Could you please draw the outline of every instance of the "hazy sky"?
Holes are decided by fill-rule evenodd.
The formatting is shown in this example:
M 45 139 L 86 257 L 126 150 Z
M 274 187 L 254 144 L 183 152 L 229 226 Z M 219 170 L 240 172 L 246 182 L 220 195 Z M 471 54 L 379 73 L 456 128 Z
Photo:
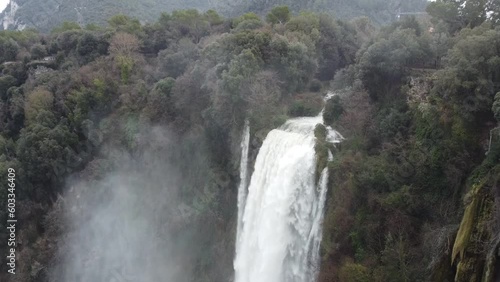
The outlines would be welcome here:
M 9 2 L 9 0 L 0 0 L 0 11 L 3 11 Z

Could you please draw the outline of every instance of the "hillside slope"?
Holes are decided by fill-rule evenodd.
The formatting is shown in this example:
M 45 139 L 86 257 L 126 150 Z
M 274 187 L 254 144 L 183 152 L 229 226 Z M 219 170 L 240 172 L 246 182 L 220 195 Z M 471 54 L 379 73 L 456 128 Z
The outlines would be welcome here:
M 64 0 L 49 0 L 45 1 L 35 0 L 18 0 L 11 2 L 0 16 L 3 29 L 21 29 L 27 27 L 33 27 L 43 32 L 49 31 L 54 27 L 59 25 L 65 21 L 73 21 L 85 25 L 91 23 L 102 24 L 112 16 L 120 13 L 135 17 L 143 21 L 153 21 L 157 19 L 162 12 L 169 12 L 176 10 L 190 8 L 195 8 L 203 10 L 209 7 L 209 0 L 190 0 L 184 1 L 168 0 L 164 1 L 160 0 L 146 0 L 142 1 L 120 0 L 108 0 L 104 1 L 94 0 L 78 0 L 74 1 Z
M 91 23 L 103 24 L 110 17 L 120 13 L 130 16 L 137 17 L 140 21 L 154 22 L 162 12 L 170 12 L 174 10 L 193 8 L 203 10 L 213 8 L 227 16 L 236 16 L 248 12 L 254 12 L 262 16 L 278 5 L 288 5 L 294 13 L 306 10 L 327 13 L 341 19 L 350 19 L 365 16 L 369 17 L 375 24 L 382 25 L 394 21 L 400 12 L 422 12 L 427 4 L 427 0 L 392 0 L 388 1 L 378 0 L 374 1 L 358 0 L 353 1 L 331 0 L 296 1 L 286 0 L 257 0 L 253 1 L 231 0 L 188 0 L 184 1 L 172 0 L 146 0 L 142 1 L 122 0 L 78 0 L 74 1 L 62 0 L 12 0 L 10 4 L 0 16 L 1 28 L 6 29 L 20 29 L 33 27 L 43 32 L 48 32 L 65 21 L 73 21 L 85 25 Z
M 326 13 L 342 19 L 349 19 L 366 16 L 370 18 L 373 22 L 379 25 L 384 25 L 397 19 L 398 13 L 405 12 L 423 12 L 428 2 L 425 0 L 353 0 L 349 1 L 341 0 L 311 0 L 305 1 L 283 0 L 256 0 L 252 1 L 238 0 L 216 0 L 217 10 L 222 11 L 226 14 L 233 16 L 250 11 L 262 15 L 266 14 L 273 7 L 279 5 L 285 5 L 289 6 L 291 10 L 297 13 L 308 10 L 317 12 Z

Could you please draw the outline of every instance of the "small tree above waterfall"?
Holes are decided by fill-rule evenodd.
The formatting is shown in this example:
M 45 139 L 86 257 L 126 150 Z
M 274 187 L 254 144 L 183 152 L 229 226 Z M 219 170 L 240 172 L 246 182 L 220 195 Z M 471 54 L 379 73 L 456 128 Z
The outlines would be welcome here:
M 268 14 L 266 18 L 267 22 L 273 24 L 284 24 L 290 20 L 290 11 L 288 7 L 289 6 L 278 6 L 274 8 Z

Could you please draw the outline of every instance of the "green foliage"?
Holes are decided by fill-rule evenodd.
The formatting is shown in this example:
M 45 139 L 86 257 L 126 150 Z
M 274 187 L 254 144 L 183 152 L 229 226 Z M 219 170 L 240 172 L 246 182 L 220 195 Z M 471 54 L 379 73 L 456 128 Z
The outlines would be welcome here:
M 496 119 L 500 122 L 500 92 L 499 92 L 495 95 L 494 102 L 492 108 L 492 110 Z
M 383 137 L 388 139 L 395 137 L 398 133 L 404 135 L 409 125 L 410 121 L 410 117 L 405 113 L 392 108 L 380 112 L 381 117 L 379 127 L 381 132 L 380 133 Z
M 210 25 L 214 26 L 223 24 L 224 20 L 215 10 L 211 9 L 207 11 L 206 11 L 203 16 L 210 24 Z
M 56 125 L 54 115 L 46 111 L 41 111 L 37 118 L 37 122 L 22 130 L 16 145 L 16 154 L 23 167 L 26 172 L 26 177 L 33 183 L 37 183 L 42 189 L 50 189 L 50 186 L 44 186 L 42 185 L 56 179 L 63 180 L 60 178 L 79 164 L 75 160 L 76 156 L 74 151 L 71 147 L 76 145 L 77 140 L 77 136 L 69 130 L 68 126 L 63 122 Z
M 7 75 L 0 77 L 0 99 L 5 101 L 6 100 L 9 98 L 8 91 L 9 89 L 17 84 L 17 80 L 12 76 L 10 75 Z
M 168 78 L 160 80 L 155 86 L 155 90 L 162 94 L 162 95 L 169 96 L 171 95 L 173 87 L 174 87 L 175 83 L 175 79 L 168 77 Z
M 343 36 L 353 32 L 352 29 L 346 33 L 345 26 L 341 26 L 332 18 L 322 14 L 319 17 L 318 29 L 320 36 L 316 46 L 317 52 L 319 53 L 318 68 L 318 78 L 323 81 L 331 80 L 338 69 L 344 67 L 354 59 L 354 53 L 358 48 L 356 39 Z M 352 44 L 355 46 L 348 46 Z
M 314 79 L 310 82 L 309 86 L 309 90 L 312 92 L 320 92 L 320 91 L 322 87 L 321 82 L 319 80 L 315 79 Z
M 498 174 L 495 169 L 498 165 L 498 145 L 494 144 L 486 159 L 480 144 L 488 143 L 487 132 L 491 131 L 498 106 L 495 99 L 499 84 L 498 59 L 498 31 L 491 22 L 479 23 L 473 20 L 483 21 L 480 16 L 466 20 L 474 11 L 458 11 L 459 15 L 447 8 L 451 1 L 436 1 L 431 8 L 442 14 L 441 22 L 433 20 L 436 25 L 444 25 L 444 18 L 449 17 L 447 29 L 430 33 L 414 18 L 407 18 L 381 30 L 357 55 L 356 64 L 338 73 L 333 82 L 336 89 L 342 89 L 342 111 L 334 118 L 324 117 L 325 122 L 332 122 L 345 136 L 337 162 L 330 166 L 334 181 L 330 188 L 333 192 L 325 218 L 325 248 L 329 254 L 323 261 L 340 260 L 334 265 L 341 269 L 343 261 L 354 261 L 365 268 L 373 281 L 415 281 L 428 275 L 427 263 L 437 258 L 425 253 L 428 244 L 415 239 L 424 235 L 422 221 L 438 227 L 458 223 L 458 218 L 450 219 L 451 214 L 461 213 L 462 207 L 460 199 L 466 186 L 479 187 L 489 176 Z M 484 223 L 490 215 L 487 192 L 486 194 L 467 196 L 466 209 L 455 245 L 455 250 L 442 260 L 448 265 L 454 257 L 453 271 L 464 281 L 474 280 L 485 258 L 478 250 L 490 239 Z M 355 95 L 362 88 L 370 92 L 372 108 L 365 117 L 356 105 L 367 103 Z M 434 56 L 443 57 L 443 66 L 429 64 Z M 333 102 L 325 107 L 325 115 L 332 112 Z M 444 26 L 433 26 L 438 30 Z M 446 245 L 439 245 L 443 251 Z
M 168 128 L 167 144 L 173 144 L 168 157 L 175 158 L 179 176 L 188 180 L 182 182 L 179 194 L 184 204 L 194 210 L 193 221 L 229 222 L 234 208 L 228 196 L 234 184 L 234 159 L 229 148 L 233 142 L 233 130 L 247 118 L 259 139 L 263 139 L 266 133 L 284 123 L 289 117 L 288 112 L 294 115 L 318 115 L 323 103 L 319 90 L 324 85 L 317 75 L 319 54 L 330 61 L 322 63 L 329 76 L 351 58 L 352 39 L 356 31 L 325 15 L 301 14 L 297 19 L 278 10 L 273 10 L 284 24 L 268 25 L 255 14 L 247 14 L 235 19 L 225 20 L 214 11 L 182 10 L 163 14 L 158 21 L 142 24 L 127 13 L 128 2 L 123 5 L 123 14 L 110 18 L 106 28 L 85 22 L 102 16 L 87 17 L 85 8 L 77 10 L 84 18 L 77 23 L 65 23 L 46 36 L 30 31 L 0 33 L 1 56 L 9 62 L 1 65 L 0 90 L 0 167 L 15 165 L 23 182 L 22 199 L 24 207 L 41 206 L 40 218 L 45 216 L 69 176 L 76 172 L 82 179 L 105 176 L 105 172 L 94 172 L 102 168 L 111 169 L 101 161 L 108 148 L 138 157 L 144 147 L 157 146 L 143 137 L 146 131 L 156 132 L 158 128 Z M 232 271 L 216 267 L 210 258 L 216 250 L 193 255 L 192 267 L 209 270 L 203 278 L 219 282 Z M 226 240 L 231 228 L 224 223 L 216 240 L 211 226 L 207 228 L 206 246 L 222 246 L 217 252 L 229 254 L 230 247 L 220 243 Z M 38 254 L 47 254 L 46 245 L 33 243 L 40 237 L 33 236 L 23 241 L 26 249 Z M 325 168 L 331 146 L 322 141 L 316 148 L 320 159 L 318 171 Z M 36 256 L 27 259 L 27 265 L 36 260 L 45 265 L 47 259 Z M 32 225 L 36 219 L 24 214 L 22 221 Z M 48 26 L 59 20 L 55 17 L 46 19 Z M 299 93 L 308 90 L 319 91 L 315 93 Z M 139 14 L 142 2 L 136 6 Z M 136 17 L 143 20 L 147 15 Z
M 314 135 L 316 139 L 316 143 L 314 148 L 316 157 L 315 177 L 316 185 L 320 178 L 323 171 L 327 166 L 328 162 L 328 158 L 330 153 L 330 144 L 326 143 L 326 138 L 328 133 L 326 127 L 321 124 L 317 124 L 314 130 Z
M 374 271 L 379 281 L 414 281 L 419 278 L 419 275 L 414 275 L 410 260 L 411 255 L 408 245 L 408 241 L 404 238 L 402 234 L 396 235 L 389 233 L 385 239 L 385 246 L 382 252 L 382 261 L 383 265 Z
M 486 157 L 483 161 L 480 166 L 477 167 L 471 172 L 467 181 L 468 187 L 472 187 L 476 185 L 492 174 L 491 173 L 495 168 L 498 164 L 500 157 L 500 142 L 496 142 L 492 144 L 491 148 Z
M 454 33 L 462 27 L 462 23 L 460 22 L 459 15 L 459 3 L 454 1 L 437 1 L 429 4 L 426 10 L 433 18 L 434 23 L 437 24 L 441 21 L 447 26 L 448 31 L 452 34 Z
M 430 48 L 426 41 L 421 40 L 415 33 L 411 33 L 401 29 L 397 29 L 388 35 L 388 38 L 381 38 L 376 42 L 363 51 L 358 65 L 359 69 L 359 76 L 363 82 L 364 86 L 369 89 L 371 97 L 375 100 L 387 96 L 388 92 L 393 92 L 392 88 L 399 83 L 406 74 L 408 68 L 429 58 L 430 52 Z
M 323 101 L 321 98 L 321 96 L 315 93 L 305 93 L 303 94 L 299 94 L 293 97 L 293 101 L 289 107 L 288 111 L 288 115 L 293 117 L 304 116 L 317 116 L 321 110 L 323 106 Z
M 139 122 L 136 116 L 131 115 L 126 118 L 126 121 L 123 126 L 123 130 L 125 135 L 124 137 L 126 146 L 131 149 L 133 149 L 137 146 L 136 137 L 136 136 L 139 132 Z
M 68 31 L 76 30 L 80 30 L 81 28 L 79 24 L 75 22 L 72 22 L 64 21 L 61 25 L 53 29 L 52 28 L 52 33 L 62 33 Z
M 143 129 L 150 130 L 149 123 L 168 128 L 172 135 L 167 138 L 179 150 L 173 150 L 183 178 L 181 197 L 194 212 L 196 220 L 217 218 L 226 239 L 234 206 L 228 203 L 234 182 L 233 133 L 239 130 L 245 118 L 249 119 L 256 138 L 252 150 L 266 134 L 292 116 L 316 116 L 324 104 L 319 90 L 333 80 L 338 94 L 327 103 L 323 114 L 325 123 L 339 130 L 346 138 L 337 148 L 334 163 L 328 163 L 328 150 L 335 148 L 325 140 L 326 130 L 322 125 L 316 128 L 317 175 L 325 167 L 330 168 L 330 183 L 322 254 L 326 268 L 335 270 L 329 281 L 415 281 L 427 276 L 427 262 L 432 259 L 423 250 L 424 222 L 438 229 L 445 224 L 459 223 L 453 215 L 460 213 L 460 197 L 468 175 L 471 182 L 487 175 L 498 162 L 498 149 L 494 146 L 480 169 L 477 165 L 483 158 L 484 134 L 491 129 L 494 115 L 498 117 L 498 85 L 499 79 L 498 32 L 489 22 L 474 28 L 465 28 L 453 35 L 446 32 L 430 33 L 427 26 L 415 18 L 409 17 L 382 29 L 377 36 L 367 18 L 347 23 L 324 14 L 304 13 L 292 16 L 291 12 L 305 6 L 326 11 L 333 2 L 309 1 L 291 4 L 289 10 L 277 8 L 270 12 L 270 25 L 258 17 L 269 11 L 269 6 L 285 2 L 259 0 L 251 2 L 262 12 L 225 20 L 213 11 L 184 10 L 162 15 L 158 22 L 142 25 L 134 18 L 122 15 L 110 19 L 108 29 L 64 27 L 47 37 L 26 31 L 1 34 L 0 42 L 13 62 L 2 65 L 0 115 L 0 166 L 15 164 L 26 173 L 26 198 L 37 203 L 49 203 L 62 186 L 61 182 L 71 173 L 89 168 L 104 148 L 115 148 L 139 157 L 144 146 Z M 353 1 L 360 13 L 368 8 L 381 13 L 392 1 L 360 1 Z M 57 59 L 47 69 L 29 71 L 45 53 Z M 213 250 L 192 264 L 199 268 L 216 269 L 210 260 Z M 224 276 L 217 269 L 202 278 L 215 281 Z M 473 108 L 463 102 L 476 96 L 479 107 Z M 437 56 L 444 57 L 442 65 L 432 64 Z M 401 7 L 416 7 L 406 1 L 401 1 Z M 415 83 L 420 77 L 426 85 Z M 231 253 L 221 246 L 221 253 Z
M 61 33 L 57 33 L 57 36 L 55 40 L 55 44 L 57 45 L 57 49 L 66 52 L 64 53 L 69 53 L 77 47 L 79 38 L 82 34 L 81 30 L 68 30 L 70 31 L 65 31 Z
M 5 30 L 1 32 L 0 33 L 0 41 L 4 42 L 10 39 L 11 39 L 19 45 L 25 47 L 29 50 L 30 45 L 35 43 L 39 37 L 38 31 L 37 31 L 33 29 L 26 29 L 21 31 Z
M 195 9 L 190 9 L 188 10 L 174 11 L 172 14 L 172 19 L 171 23 L 173 30 L 178 36 L 185 37 L 189 37 L 194 41 L 192 42 L 198 43 L 201 39 L 203 37 L 209 34 L 210 28 L 210 17 L 207 18 L 205 15 L 201 14 Z
M 310 116 L 315 116 L 313 115 L 317 114 L 316 109 L 304 103 L 304 101 L 294 101 L 289 110 L 288 113 L 291 117 Z
M 172 77 L 168 77 L 157 82 L 154 87 L 152 92 L 148 95 L 147 100 L 147 106 L 143 109 L 143 114 L 151 120 L 151 121 L 156 122 L 161 120 L 167 121 L 171 121 L 175 119 L 176 111 L 174 103 L 173 94 L 174 89 L 176 81 Z
M 68 115 L 69 121 L 76 127 L 80 127 L 83 121 L 94 116 L 101 116 L 109 111 L 109 105 L 113 99 L 113 94 L 115 86 L 114 84 L 108 81 L 104 81 L 103 78 L 95 78 L 91 83 L 91 84 L 88 88 L 84 87 L 71 91 L 68 96 L 65 102 L 65 106 L 74 110 Z
M 26 103 L 25 104 L 25 115 L 28 122 L 35 122 L 38 118 L 39 114 L 49 112 L 52 108 L 54 102 L 54 98 L 52 93 L 44 89 L 36 89 L 33 92 L 28 94 Z
M 287 20 L 286 27 L 287 30 L 293 32 L 299 32 L 304 34 L 309 35 L 312 40 L 316 41 L 319 36 L 320 20 L 317 14 L 309 12 L 303 12 L 297 16 Z
M 423 32 L 421 24 L 418 21 L 415 16 L 409 16 L 411 17 L 406 17 L 399 21 L 393 24 L 391 28 L 409 29 L 413 30 L 416 36 L 419 37 L 421 36 Z
M 116 57 L 118 65 L 120 69 L 120 76 L 122 83 L 127 84 L 129 81 L 130 76 L 134 66 L 134 61 L 130 57 L 124 56 L 119 56 L 117 57 Z
M 92 31 L 97 31 L 102 30 L 102 27 L 94 23 L 90 23 L 85 26 L 85 30 Z
M 246 101 L 244 94 L 245 93 L 240 90 L 250 83 L 250 78 L 256 74 L 260 67 L 261 61 L 249 49 L 245 49 L 229 63 L 228 70 L 224 70 L 221 75 L 221 89 L 223 92 L 217 98 L 216 106 L 221 112 L 222 119 L 227 122 L 229 119 L 234 118 L 242 119 L 244 116 L 244 111 L 241 109 L 245 109 Z
M 0 38 L 0 62 L 12 61 L 16 59 L 17 54 L 19 50 L 19 46 L 17 42 L 11 38 Z
M 252 1 L 236 0 L 220 0 L 215 3 L 218 9 L 232 16 L 239 15 L 248 12 L 254 12 L 260 15 L 264 15 L 277 5 L 287 5 L 293 13 L 298 13 L 302 11 L 312 11 L 326 13 L 345 20 L 363 16 L 367 16 L 380 26 L 389 23 L 394 20 L 394 16 L 400 8 L 403 11 L 424 11 L 427 4 L 426 0 L 405 0 L 401 1 L 393 0 L 356 0 L 352 1 L 332 0 L 327 1 L 323 0 L 298 1 L 290 0 L 256 0 Z
M 370 277 L 371 277 L 368 269 L 364 266 L 359 264 L 348 262 L 344 264 L 340 270 L 339 274 L 339 278 L 343 281 L 348 282 L 366 282 L 371 281 Z
M 183 38 L 177 43 L 172 45 L 167 49 L 160 51 L 158 55 L 159 61 L 159 70 L 163 72 L 168 76 L 175 78 L 183 74 L 189 65 L 190 64 L 198 59 L 199 55 L 199 51 L 198 46 L 188 39 Z
M 261 20 L 259 19 L 249 19 L 251 20 L 246 20 L 239 23 L 234 29 L 237 32 L 241 32 L 241 31 L 258 29 L 264 26 Z
M 86 63 L 92 61 L 99 56 L 106 54 L 109 46 L 109 44 L 103 37 L 97 36 L 90 32 L 86 32 L 79 38 L 77 43 L 76 50 L 81 57 L 83 58 L 83 62 Z
M 36 44 L 31 47 L 30 51 L 32 59 L 41 59 L 47 56 L 47 51 L 45 46 L 40 44 Z
M 428 4 L 427 11 L 433 18 L 432 20 L 434 24 L 442 23 L 447 27 L 449 34 L 454 34 L 461 29 L 465 27 L 473 28 L 481 25 L 483 22 L 488 21 L 494 24 L 498 24 L 498 15 L 500 12 L 500 5 L 493 3 L 496 1 L 474 0 L 470 1 L 460 0 L 440 0 Z M 491 14 L 490 18 L 486 15 L 490 12 Z
M 256 14 L 251 12 L 249 13 L 243 14 L 242 16 L 235 18 L 232 21 L 232 27 L 235 28 L 243 22 L 247 21 L 250 22 L 262 22 L 260 17 Z
M 108 21 L 109 26 L 113 28 L 114 30 L 134 34 L 140 31 L 141 29 L 141 25 L 138 19 L 131 18 L 125 15 L 121 14 L 111 17 Z
M 248 109 L 248 115 L 252 125 L 252 127 L 256 132 L 260 130 L 265 131 L 280 126 L 285 122 L 287 118 L 284 114 L 284 110 L 285 106 L 281 103 L 282 95 L 281 83 L 276 72 L 268 71 L 259 71 L 249 83 L 248 91 L 245 95 L 245 99 Z
M 229 93 L 235 95 L 239 95 L 242 84 L 247 78 L 252 76 L 258 69 L 261 62 L 258 57 L 255 56 L 251 50 L 245 49 L 236 57 L 232 60 L 229 66 L 228 70 L 222 73 L 223 88 Z
M 122 83 L 127 84 L 138 59 L 137 52 L 139 48 L 139 42 L 136 36 L 128 33 L 122 32 L 115 34 L 111 40 L 109 47 L 109 51 L 115 62 L 120 71 L 120 76 Z
M 267 22 L 273 24 L 283 24 L 287 23 L 290 19 L 291 15 L 291 13 L 288 7 L 289 6 L 278 6 L 276 7 L 275 7 L 267 14 L 266 19 Z
M 448 53 L 444 60 L 446 67 L 439 71 L 433 90 L 434 94 L 453 100 L 456 104 L 456 114 L 465 120 L 471 123 L 478 122 L 476 118 L 478 114 L 491 111 L 491 107 L 495 93 L 496 87 L 500 81 L 498 70 L 500 66 L 500 54 L 497 47 L 500 46 L 498 42 L 499 31 L 495 29 L 488 29 L 483 27 L 479 27 L 472 30 L 464 29 L 458 36 L 458 41 Z
M 274 37 L 270 47 L 273 49 L 273 64 L 277 67 L 286 83 L 289 92 L 299 92 L 305 89 L 314 75 L 317 69 L 317 61 L 315 60 L 313 51 L 308 49 L 306 45 L 301 42 L 290 42 L 283 37 Z
M 338 95 L 336 95 L 327 101 L 325 108 L 323 112 L 323 119 L 325 123 L 330 125 L 337 121 L 343 113 L 344 112 L 344 108 Z
M 265 62 L 268 63 L 270 59 L 269 56 L 269 47 L 271 40 L 271 34 L 266 32 L 252 31 L 242 31 L 244 32 L 239 32 L 230 37 L 227 38 L 227 42 L 221 42 L 226 45 L 221 48 L 226 49 L 226 54 L 230 57 L 219 58 L 223 60 L 231 59 L 232 56 L 240 54 L 244 49 L 250 50 L 253 54 L 261 59 Z

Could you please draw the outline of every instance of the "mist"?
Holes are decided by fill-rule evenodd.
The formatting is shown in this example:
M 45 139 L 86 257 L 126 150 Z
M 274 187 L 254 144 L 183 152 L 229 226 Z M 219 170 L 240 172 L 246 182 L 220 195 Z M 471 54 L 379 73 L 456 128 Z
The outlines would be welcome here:
M 109 147 L 102 152 L 102 158 L 90 163 L 78 178 L 86 180 L 68 180 L 69 190 L 59 201 L 66 231 L 59 242 L 58 253 L 50 271 L 50 281 L 107 281 L 141 281 L 145 282 L 162 281 L 193 281 L 195 256 L 203 247 L 203 235 L 196 221 L 204 211 L 202 205 L 191 202 L 185 203 L 181 191 L 201 179 L 207 177 L 206 163 L 202 144 L 188 137 L 181 140 L 161 127 L 135 136 L 136 150 L 130 154 L 116 148 Z M 186 174 L 191 174 L 190 180 L 182 181 Z M 197 148 L 181 149 L 190 147 L 189 144 L 198 144 Z M 186 170 L 184 164 L 191 163 L 191 170 Z M 191 187 L 203 191 L 204 187 Z

